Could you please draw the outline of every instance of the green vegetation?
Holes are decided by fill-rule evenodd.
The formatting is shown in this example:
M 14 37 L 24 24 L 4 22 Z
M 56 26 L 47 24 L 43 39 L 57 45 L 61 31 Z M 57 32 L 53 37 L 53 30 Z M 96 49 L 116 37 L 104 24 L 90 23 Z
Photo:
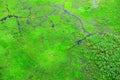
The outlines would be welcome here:
M 0 0 L 0 80 L 120 80 L 120 5 L 120 0 Z

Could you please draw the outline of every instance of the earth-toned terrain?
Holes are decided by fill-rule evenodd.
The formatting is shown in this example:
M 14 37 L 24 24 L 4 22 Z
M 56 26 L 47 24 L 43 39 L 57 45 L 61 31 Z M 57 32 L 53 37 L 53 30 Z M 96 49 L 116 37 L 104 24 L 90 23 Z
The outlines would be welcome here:
M 120 0 L 0 0 L 0 80 L 120 80 Z

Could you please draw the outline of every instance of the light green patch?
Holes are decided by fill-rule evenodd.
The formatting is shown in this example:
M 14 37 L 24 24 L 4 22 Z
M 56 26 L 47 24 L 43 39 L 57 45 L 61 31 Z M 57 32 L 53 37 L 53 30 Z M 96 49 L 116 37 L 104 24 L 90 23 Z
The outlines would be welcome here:
M 37 59 L 39 62 L 38 61 L 39 64 L 42 68 L 47 70 L 47 69 L 51 70 L 50 69 L 52 70 L 58 68 L 59 68 L 60 63 L 61 64 L 64 64 L 66 62 L 67 58 L 67 54 L 65 52 L 59 51 L 59 52 L 53 49 L 51 50 L 52 49 L 48 50 L 44 51 L 46 52 L 41 53 L 37 53 Z

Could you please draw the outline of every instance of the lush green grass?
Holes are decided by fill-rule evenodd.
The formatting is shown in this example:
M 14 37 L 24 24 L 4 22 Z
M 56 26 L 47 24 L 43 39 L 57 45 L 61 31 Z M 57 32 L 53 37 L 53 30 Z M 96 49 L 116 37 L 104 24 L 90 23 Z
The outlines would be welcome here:
M 61 0 L 0 0 L 0 80 L 120 80 L 120 5 L 120 1 L 118 0 Z

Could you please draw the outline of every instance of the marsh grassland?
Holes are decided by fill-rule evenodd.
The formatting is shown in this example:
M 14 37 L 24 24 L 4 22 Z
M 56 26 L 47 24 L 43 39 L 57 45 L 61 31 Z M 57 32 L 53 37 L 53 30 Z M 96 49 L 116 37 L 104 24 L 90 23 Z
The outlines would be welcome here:
M 0 80 L 120 80 L 120 0 L 0 0 Z

